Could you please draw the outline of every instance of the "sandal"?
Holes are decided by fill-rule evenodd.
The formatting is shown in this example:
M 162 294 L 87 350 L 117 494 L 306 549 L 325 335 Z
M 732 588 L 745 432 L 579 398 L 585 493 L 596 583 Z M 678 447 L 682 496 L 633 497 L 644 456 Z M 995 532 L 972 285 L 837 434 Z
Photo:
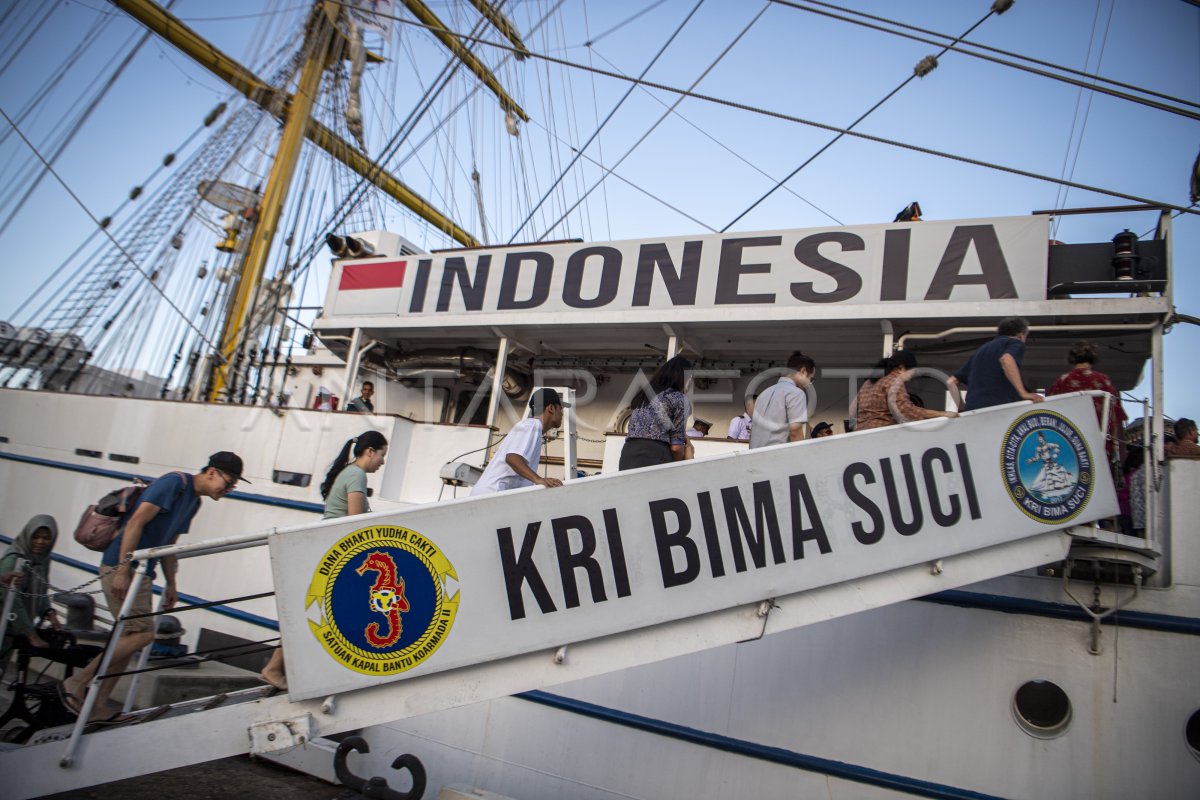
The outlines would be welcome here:
M 77 696 L 67 690 L 64 684 L 60 682 L 57 686 L 58 696 L 64 708 L 73 715 L 77 716 L 82 712 L 83 701 Z

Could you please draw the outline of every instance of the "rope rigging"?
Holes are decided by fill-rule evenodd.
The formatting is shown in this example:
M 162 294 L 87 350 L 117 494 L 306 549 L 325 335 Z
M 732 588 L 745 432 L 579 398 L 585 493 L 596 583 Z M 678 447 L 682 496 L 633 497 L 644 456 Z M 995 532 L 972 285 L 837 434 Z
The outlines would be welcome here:
M 574 62 L 529 50 L 527 57 L 582 71 L 590 72 L 624 82 L 635 82 L 642 86 L 720 106 L 845 135 L 877 143 L 1053 184 L 1060 185 L 1158 207 L 1200 216 L 1200 211 L 1183 207 L 1171 202 L 1147 198 L 1123 192 L 1060 179 L 1034 172 L 866 133 L 790 114 L 707 94 L 682 89 L 678 87 L 644 79 L 639 80 L 613 71 Z M 515 52 L 515 48 L 499 43 L 481 40 L 490 46 Z M 465 34 L 455 33 L 462 38 L 468 38 Z M 400 19 L 406 24 L 419 24 Z
M 720 229 L 725 232 L 774 193 L 782 185 L 787 182 L 809 165 L 845 136 L 852 133 L 854 128 L 898 93 L 906 86 L 921 75 L 916 70 L 897 86 L 857 118 L 844 130 L 838 131 L 836 135 L 776 184 Z M 955 41 L 960 40 L 976 29 L 994 14 L 1004 13 L 996 10 L 995 4 L 986 15 L 974 24 Z M 934 61 L 950 49 L 951 45 L 947 45 L 934 57 Z
M 1200 103 L 1181 98 L 1032 57 L 961 38 L 956 40 L 952 36 L 863 12 L 844 8 L 818 0 L 803 0 L 808 4 L 827 8 L 935 37 L 954 41 L 953 51 L 959 53 L 1075 85 L 1081 88 L 1104 92 L 1137 103 L 1143 103 L 1141 99 L 1121 93 L 1114 93 L 1098 88 L 1094 84 L 1103 83 L 1199 109 Z M 942 46 L 942 43 L 904 34 L 900 32 L 804 6 L 794 0 L 770 0 L 771 2 L 906 38 L 935 46 Z M 1073 75 L 1092 82 L 1087 84 L 1001 60 L 987 57 L 981 54 L 962 49 L 961 45 L 967 46 L 1021 60 Z M 1149 106 L 1174 113 L 1180 113 L 1181 109 L 1145 102 Z
M 637 89 L 637 84 L 631 84 L 584 143 L 575 150 L 575 154 L 567 165 L 561 171 L 543 196 L 533 207 L 525 218 L 513 231 L 507 242 L 511 244 L 550 195 L 560 184 L 570 170 L 577 162 L 588 148 L 596 139 L 629 97 Z M 679 35 L 703 4 L 705 0 L 698 0 L 638 75 L 638 79 L 644 78 Z M 555 227 L 556 223 L 547 228 L 547 233 Z

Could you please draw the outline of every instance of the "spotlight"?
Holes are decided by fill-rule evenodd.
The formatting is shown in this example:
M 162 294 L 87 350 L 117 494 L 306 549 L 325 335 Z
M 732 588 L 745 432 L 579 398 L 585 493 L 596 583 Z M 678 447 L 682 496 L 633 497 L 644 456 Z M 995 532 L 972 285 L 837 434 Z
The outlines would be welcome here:
M 1141 257 L 1138 253 L 1138 236 L 1127 229 L 1125 230 L 1113 237 L 1114 254 L 1111 261 L 1116 279 L 1122 281 L 1133 280 L 1136 269 Z
M 326 236 L 326 243 L 335 258 L 343 258 L 348 254 L 347 245 L 345 238 L 331 233 Z
M 360 258 L 369 257 L 374 255 L 374 248 L 367 242 L 360 238 L 347 236 L 345 240 L 346 242 L 346 248 L 351 258 Z
M 335 258 L 366 258 L 375 255 L 375 250 L 371 244 L 364 240 L 353 236 L 341 236 L 331 233 L 326 236 L 326 243 Z

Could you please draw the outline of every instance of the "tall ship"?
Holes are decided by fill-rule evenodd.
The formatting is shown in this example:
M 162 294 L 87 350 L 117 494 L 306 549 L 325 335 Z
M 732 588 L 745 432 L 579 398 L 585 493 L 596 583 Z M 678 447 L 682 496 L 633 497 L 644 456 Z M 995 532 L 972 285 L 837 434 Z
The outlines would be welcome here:
M 354 2 L 202 4 L 114 0 L 103 10 L 19 1 L 3 13 L 9 63 L 0 67 L 12 191 L 0 221 L 16 292 L 0 326 L 0 535 L 7 544 L 36 513 L 58 519 L 52 583 L 92 592 L 100 559 L 69 536 L 86 506 L 134 479 L 198 470 L 214 450 L 240 453 L 249 483 L 203 508 L 170 554 L 179 556 L 181 645 L 207 659 L 234 650 L 247 687 L 141 707 L 130 690 L 126 724 L 15 727 L 0 755 L 0 797 L 36 797 L 249 751 L 328 779 L 408 771 L 428 796 L 575 797 L 1191 797 L 1200 780 L 1200 554 L 1194 541 L 1200 460 L 1167 457 L 1187 397 L 1194 275 L 1180 269 L 1196 248 L 1196 144 L 1195 7 L 1162 2 L 1132 21 L 1119 6 L 942 3 L 893 20 L 864 7 L 811 2 L 627 4 Z M 1068 370 L 1067 350 L 1086 339 L 1121 396 L 1077 392 L 873 430 L 854 430 L 854 398 L 881 358 L 903 351 L 920 364 L 906 386 L 913 403 L 953 412 L 947 379 L 1012 316 L 1030 323 L 1021 378 L 1042 395 Z M 141 162 L 146 172 L 114 204 L 106 160 L 72 166 L 73 144 L 115 108 L 135 150 L 147 148 L 132 112 L 171 117 L 169 98 L 144 91 L 170 75 L 218 102 L 177 127 L 175 150 Z M 618 470 L 634 399 L 665 359 L 688 358 L 694 458 L 638 471 Z M 567 399 L 562 427 L 543 441 L 539 471 L 564 483 L 471 498 L 470 487 L 543 386 Z M 807 395 L 809 430 L 825 422 L 836 435 L 758 449 L 727 435 L 750 399 L 779 380 L 796 350 L 817 364 Z M 322 521 L 321 482 L 341 445 L 369 429 L 387 437 L 387 463 L 369 477 L 370 513 Z M 1163 62 L 1158 71 L 1109 71 L 1118 35 Z M 252 678 L 277 643 L 286 653 L 288 691 L 267 693 Z M 49 66 L 32 55 L 55 36 L 72 46 Z M 1122 495 L 1142 509 L 1136 528 L 1119 524 Z M 65 235 L 70 214 L 84 219 L 82 243 Z M 1137 481 L 1122 467 L 1133 452 L 1143 459 Z M 26 248 L 62 249 L 58 266 Z

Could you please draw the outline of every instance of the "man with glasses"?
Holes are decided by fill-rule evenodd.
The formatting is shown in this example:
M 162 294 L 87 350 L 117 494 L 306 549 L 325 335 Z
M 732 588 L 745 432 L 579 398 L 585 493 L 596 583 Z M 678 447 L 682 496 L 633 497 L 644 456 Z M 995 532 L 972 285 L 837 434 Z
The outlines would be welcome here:
M 1041 395 L 1026 390 L 1020 371 L 1029 331 L 1028 321 L 1018 317 L 1004 318 L 999 324 L 996 336 L 977 350 L 963 367 L 946 382 L 959 411 L 969 411 L 1024 400 L 1041 403 L 1045 398 Z M 967 387 L 968 393 L 964 403 L 959 387 Z
M 100 568 L 100 580 L 110 612 L 114 619 L 119 615 L 137 565 L 129 557 L 135 550 L 171 545 L 188 530 L 204 496 L 218 500 L 234 489 L 239 481 L 244 481 L 242 459 L 232 452 L 222 451 L 210 456 L 207 466 L 194 476 L 174 471 L 162 476 L 148 486 L 124 517 L 122 530 L 104 552 Z M 151 644 L 154 636 L 153 617 L 126 620 L 121 637 L 114 645 L 108 672 L 123 672 L 132 654 Z M 94 677 L 102 657 L 98 657 L 62 684 L 63 703 L 73 711 L 79 712 L 87 686 Z M 156 565 L 152 560 L 130 610 L 131 615 L 149 614 L 151 610 L 152 585 Z M 107 701 L 117 678 L 109 678 L 102 682 L 90 721 L 123 722 L 122 714 L 108 716 Z M 176 582 L 177 558 L 170 556 L 161 559 L 166 584 L 163 607 L 171 609 L 177 598 Z

